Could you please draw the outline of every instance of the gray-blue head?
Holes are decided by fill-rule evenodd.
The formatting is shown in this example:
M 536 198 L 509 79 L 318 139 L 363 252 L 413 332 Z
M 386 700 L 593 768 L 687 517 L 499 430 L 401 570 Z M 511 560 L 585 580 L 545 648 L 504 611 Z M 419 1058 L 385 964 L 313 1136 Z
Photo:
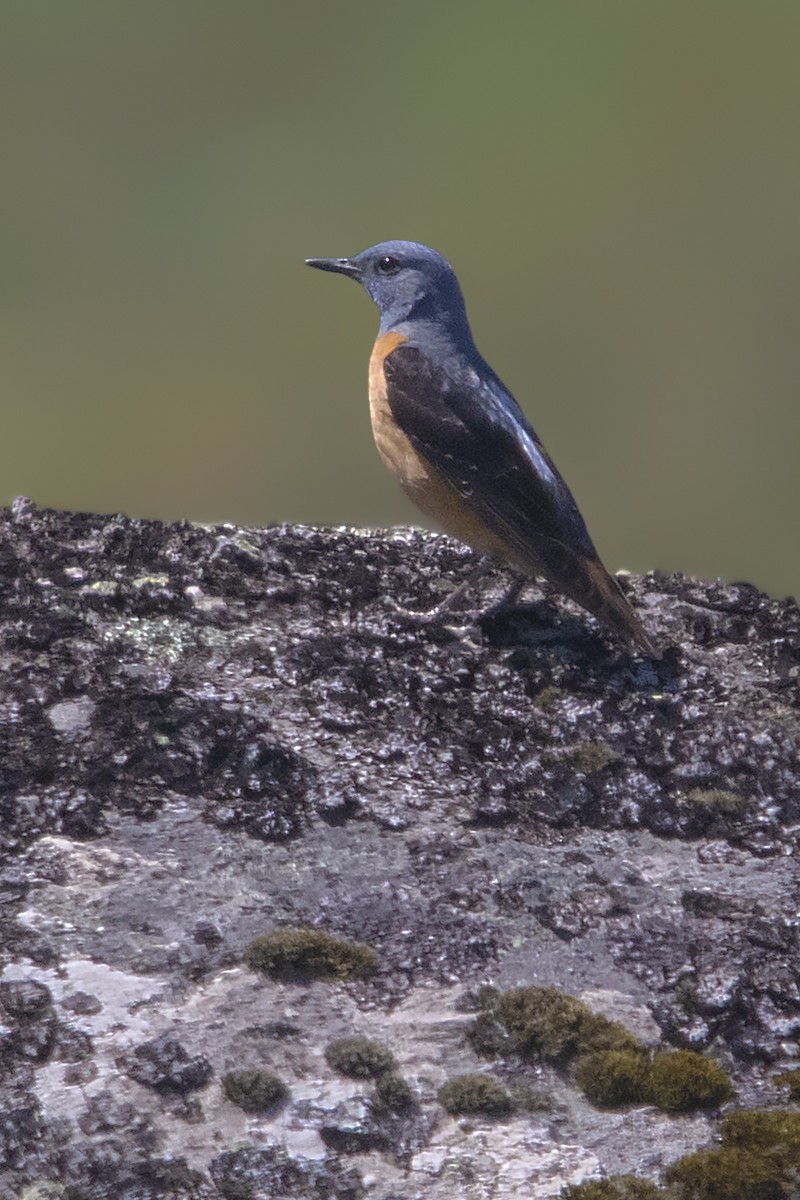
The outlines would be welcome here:
M 415 322 L 440 325 L 444 332 L 471 340 L 462 293 L 454 272 L 447 261 L 433 249 L 420 243 L 405 241 L 389 241 L 374 245 L 351 258 L 307 259 L 307 264 L 313 267 L 346 275 L 358 281 L 378 307 L 381 315 L 381 331 L 400 328 Z

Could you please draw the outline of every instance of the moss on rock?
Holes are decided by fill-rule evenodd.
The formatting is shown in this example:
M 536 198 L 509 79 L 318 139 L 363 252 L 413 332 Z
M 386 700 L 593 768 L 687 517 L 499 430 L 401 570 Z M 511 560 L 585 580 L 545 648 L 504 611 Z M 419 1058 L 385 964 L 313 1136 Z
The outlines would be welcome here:
M 710 820 L 716 817 L 735 819 L 743 817 L 747 811 L 750 803 L 747 797 L 732 791 L 720 789 L 698 789 L 690 790 L 687 796 L 688 803 Z
M 650 1058 L 645 1048 L 621 1024 L 593 1012 L 576 998 L 554 988 L 524 987 L 509 990 L 493 998 L 489 1009 L 477 1015 L 465 1034 L 477 1053 L 490 1058 L 512 1053 L 526 1059 L 545 1062 L 561 1068 L 574 1065 L 574 1079 L 594 1104 L 610 1107 L 646 1102 L 670 1113 L 717 1107 L 730 1097 L 731 1089 L 727 1074 L 711 1060 L 691 1051 L 661 1052 Z
M 481 1115 L 491 1117 L 502 1117 L 511 1115 L 514 1109 L 513 1101 L 509 1093 L 495 1080 L 489 1076 L 477 1074 L 465 1074 L 454 1078 L 443 1085 L 438 1092 L 439 1101 L 448 1112 L 455 1115 Z
M 390 1050 L 379 1043 L 364 1037 L 350 1037 L 331 1042 L 325 1050 L 325 1058 L 331 1068 L 341 1074 L 351 1078 L 366 1079 L 376 1078 L 395 1069 L 397 1064 Z
M 277 980 L 289 982 L 305 982 L 317 979 L 332 979 L 347 980 L 367 977 L 376 971 L 379 959 L 374 950 L 363 944 L 313 929 L 280 929 L 255 939 L 245 948 L 243 960 L 250 969 L 261 972 Z
M 288 1097 L 289 1091 L 286 1085 L 279 1076 L 259 1070 L 234 1070 L 222 1077 L 221 1084 L 227 1098 L 245 1111 L 251 1113 L 265 1113 L 276 1110 Z
M 625 1050 L 602 1051 L 582 1057 L 575 1066 L 574 1077 L 577 1084 L 592 1103 L 602 1107 L 616 1107 L 643 1102 L 646 1093 L 650 1064 L 647 1054 L 641 1050 Z
M 673 1200 L 790 1200 L 790 1193 L 784 1189 L 775 1166 L 763 1156 L 737 1147 L 724 1147 L 716 1150 L 704 1149 L 684 1157 L 668 1167 L 665 1173 L 665 1180 L 669 1186 L 668 1196 Z
M 800 1112 L 780 1110 L 760 1110 L 744 1109 L 727 1116 L 723 1122 L 722 1131 L 723 1144 L 729 1146 L 739 1146 L 779 1152 L 783 1147 L 789 1147 L 800 1166 Z
M 633 1175 L 617 1175 L 604 1180 L 592 1180 L 576 1185 L 569 1185 L 561 1191 L 562 1200 L 661 1200 L 663 1192 L 657 1185 Z
M 484 1054 L 495 1045 L 511 1050 L 525 1058 L 565 1065 L 578 1056 L 613 1049 L 635 1050 L 639 1048 L 635 1038 L 620 1024 L 594 1013 L 574 997 L 553 988 L 524 987 L 507 990 L 499 996 L 491 1013 L 482 1015 L 467 1032 L 472 1044 Z
M 378 1118 L 387 1114 L 407 1115 L 416 1109 L 417 1103 L 413 1089 L 402 1077 L 392 1072 L 380 1076 L 376 1082 L 373 1104 L 373 1111 Z
M 678 1050 L 673 1052 L 661 1052 L 656 1054 L 649 1068 L 646 1085 L 646 1099 L 663 1111 L 674 1113 L 717 1108 L 731 1096 L 731 1086 L 727 1074 L 713 1061 L 696 1052 L 685 1050 Z

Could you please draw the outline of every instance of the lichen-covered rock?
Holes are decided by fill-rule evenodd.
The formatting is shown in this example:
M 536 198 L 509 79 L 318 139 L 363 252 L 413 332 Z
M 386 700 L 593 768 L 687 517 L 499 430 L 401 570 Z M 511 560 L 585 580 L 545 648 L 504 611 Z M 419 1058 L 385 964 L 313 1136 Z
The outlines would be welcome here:
M 211 1064 L 204 1055 L 190 1055 L 178 1039 L 165 1034 L 135 1047 L 125 1064 L 129 1076 L 136 1081 L 163 1093 L 185 1094 L 203 1087 L 208 1083 L 212 1073 Z
M 279 1149 L 273 1147 L 261 1150 L 244 1148 L 219 1155 L 211 1162 L 210 1173 L 221 1197 L 283 1197 L 287 1200 L 304 1200 L 312 1195 L 323 1200 L 361 1200 L 365 1191 L 357 1170 L 339 1166 L 337 1162 L 312 1162 L 291 1158 Z
M 22 501 L 0 515 L 0 1081 L 0 1196 L 51 1182 L 90 1200 L 238 1196 L 398 1197 L 515 1196 L 533 1190 L 545 1199 L 590 1176 L 648 1175 L 712 1142 L 718 1121 L 711 1111 L 673 1118 L 644 1106 L 621 1113 L 587 1104 L 572 1076 L 580 1055 L 625 1052 L 626 1040 L 587 1045 L 584 1034 L 623 1027 L 647 1044 L 713 1052 L 729 1073 L 736 1103 L 784 1106 L 800 1033 L 800 945 L 796 917 L 800 799 L 800 614 L 793 601 L 774 602 L 753 588 L 654 575 L 625 583 L 646 624 L 667 648 L 660 664 L 632 657 L 582 612 L 532 586 L 517 608 L 484 616 L 466 610 L 437 625 L 417 622 L 397 608 L 424 609 L 469 571 L 470 556 L 453 541 L 415 531 L 211 528 L 46 511 Z M 301 930 L 370 948 L 373 970 L 272 974 L 242 968 L 243 949 L 279 930 Z M 492 1073 L 516 1104 L 504 1122 L 445 1118 L 435 1096 L 446 1079 L 487 1070 L 464 1033 L 480 1009 Z M 572 996 L 574 1004 L 523 1043 L 478 994 L 491 982 L 499 994 L 536 987 Z M 397 1072 L 363 1083 L 330 1071 L 323 1048 L 355 1033 L 392 1050 Z M 243 1069 L 281 1076 L 291 1095 L 268 1119 L 232 1104 L 210 1080 Z M 493 599 L 507 580 L 496 577 L 483 593 Z
M 46 1061 L 54 1051 L 57 1035 L 57 1018 L 52 1006 L 52 998 L 49 988 L 32 980 L 0 982 L 0 1064 L 9 1069 L 14 1061 L 40 1063 Z

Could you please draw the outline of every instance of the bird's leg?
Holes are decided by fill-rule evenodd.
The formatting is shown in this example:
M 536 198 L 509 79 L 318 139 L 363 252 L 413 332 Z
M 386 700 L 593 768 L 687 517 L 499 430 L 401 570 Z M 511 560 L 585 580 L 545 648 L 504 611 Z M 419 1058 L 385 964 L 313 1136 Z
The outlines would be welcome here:
M 464 595 L 486 572 L 493 565 L 490 556 L 481 556 L 472 567 L 464 580 L 457 586 L 439 603 L 429 610 L 421 611 L 405 609 L 396 602 L 391 600 L 392 605 L 404 616 L 420 623 L 434 623 L 453 609 Z
M 489 605 L 480 615 L 485 618 L 497 616 L 514 606 L 522 591 L 531 580 L 526 576 L 520 573 L 516 577 L 500 598 Z

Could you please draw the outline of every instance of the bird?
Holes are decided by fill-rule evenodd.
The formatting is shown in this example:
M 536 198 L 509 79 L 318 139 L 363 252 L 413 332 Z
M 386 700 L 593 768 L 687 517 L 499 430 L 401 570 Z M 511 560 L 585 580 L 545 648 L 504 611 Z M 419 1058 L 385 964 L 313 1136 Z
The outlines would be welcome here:
M 447 260 L 431 247 L 416 242 L 398 240 L 379 243 L 349 258 L 307 258 L 306 265 L 358 281 L 379 309 L 380 327 L 369 361 L 369 401 L 373 436 L 381 458 L 413 503 L 437 525 L 476 551 L 482 563 L 501 562 L 521 573 L 513 595 L 528 581 L 540 577 L 595 616 L 608 630 L 652 658 L 661 654 L 637 617 L 618 582 L 603 566 L 570 490 L 510 391 L 480 354 L 474 342 L 459 281 Z

